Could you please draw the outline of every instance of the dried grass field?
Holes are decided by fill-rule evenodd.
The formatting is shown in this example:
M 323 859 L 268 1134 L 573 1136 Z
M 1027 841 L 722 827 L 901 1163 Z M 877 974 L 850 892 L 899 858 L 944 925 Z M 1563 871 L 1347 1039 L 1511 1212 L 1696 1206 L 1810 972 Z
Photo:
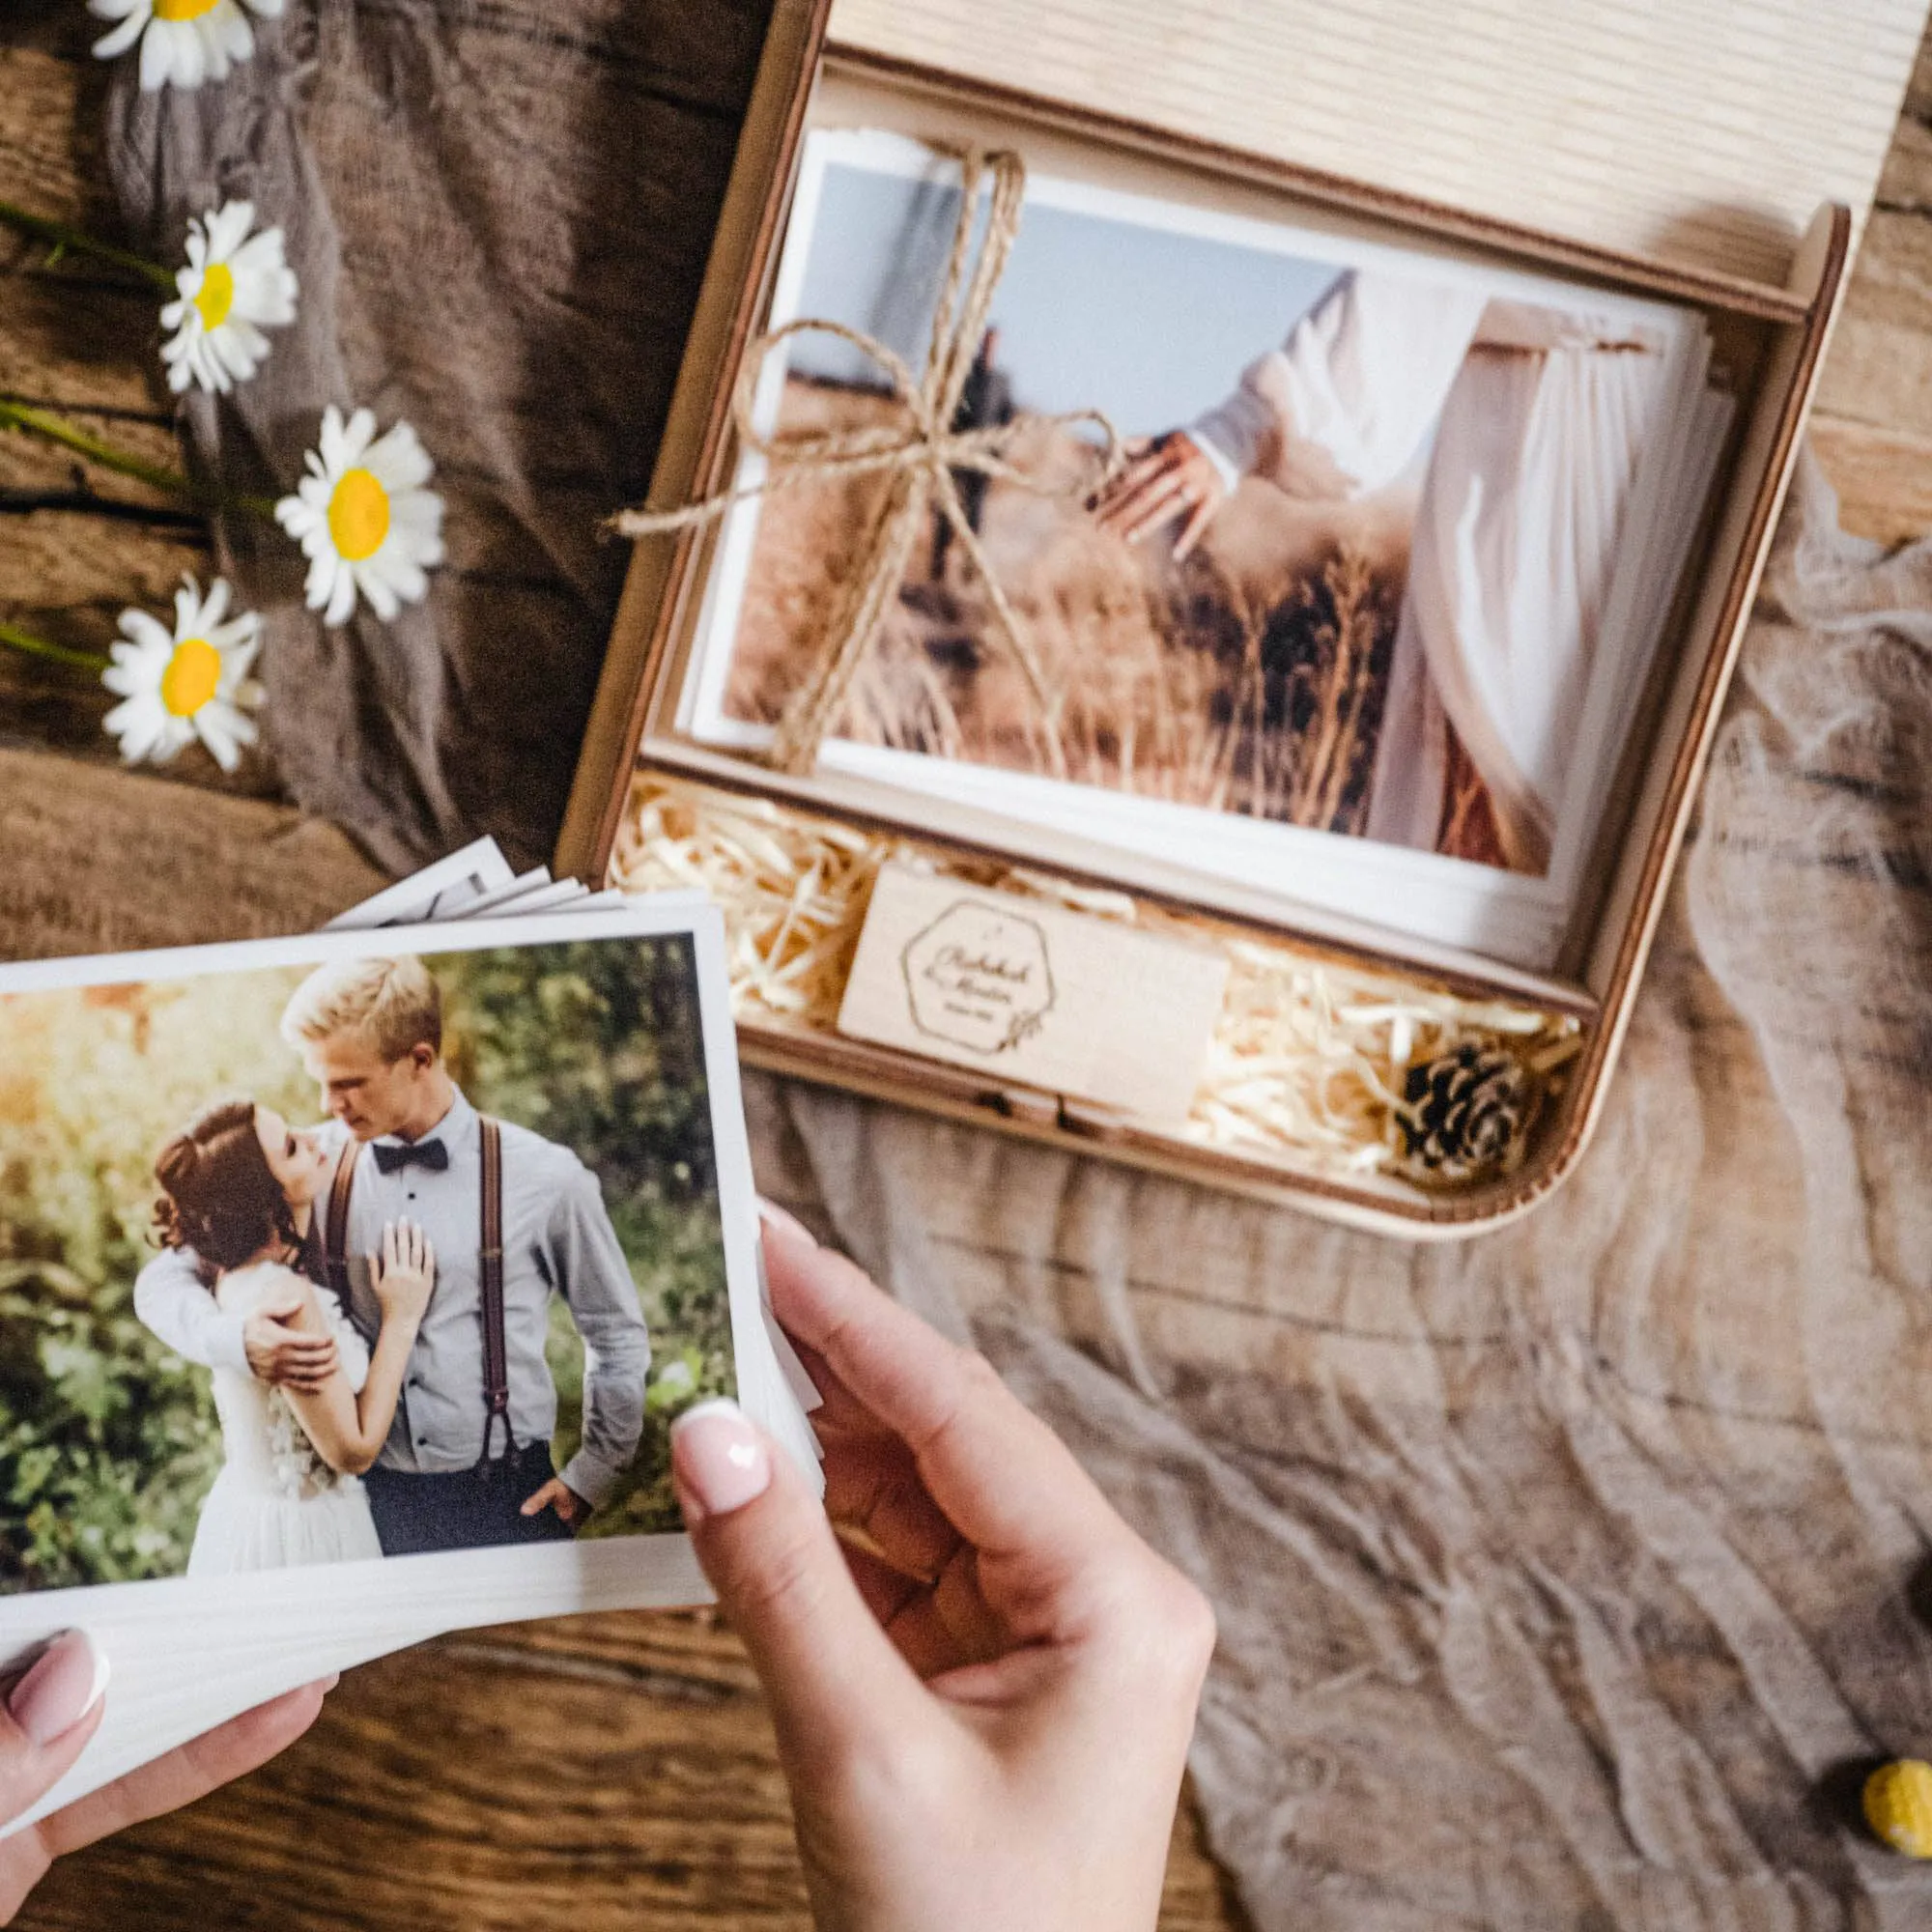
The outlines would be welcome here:
M 995 479 L 985 497 L 980 541 L 1061 703 L 1057 719 L 1043 718 L 963 546 L 923 536 L 881 638 L 859 675 L 838 732 L 854 741 L 992 765 L 1321 830 L 1358 834 L 1364 826 L 1406 567 L 1411 502 L 1387 497 L 1349 506 L 1300 504 L 1266 483 L 1245 482 L 1191 554 L 1178 563 L 1162 537 L 1131 547 L 1097 526 L 1079 500 L 1092 463 L 1068 432 L 1040 425 L 1015 440 L 1014 463 L 1058 496 Z M 772 724 L 810 668 L 863 558 L 887 484 L 877 476 L 815 481 L 764 499 L 725 703 L 733 718 Z M 888 419 L 896 405 L 870 391 L 792 377 L 781 408 L 781 432 L 868 426 Z M 1500 864 L 1481 781 L 1461 755 L 1437 850 Z

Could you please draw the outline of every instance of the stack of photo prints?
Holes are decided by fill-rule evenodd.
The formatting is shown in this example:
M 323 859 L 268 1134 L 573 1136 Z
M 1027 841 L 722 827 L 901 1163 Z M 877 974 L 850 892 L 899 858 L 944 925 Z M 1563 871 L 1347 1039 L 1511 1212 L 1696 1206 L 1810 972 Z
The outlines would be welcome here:
M 87 1630 L 114 1681 L 102 1727 L 72 1773 L 14 1830 L 285 1690 L 456 1628 L 582 1610 L 707 1601 L 669 1487 L 668 1425 L 694 1403 L 732 1396 L 818 1481 L 812 1389 L 765 1301 L 719 912 L 699 894 L 627 897 L 511 870 L 487 840 L 389 890 L 312 937 L 0 967 L 0 1669 L 16 1670 L 62 1629 Z
M 955 524 L 938 512 L 818 761 L 876 811 L 915 824 L 964 807 L 1009 850 L 1065 851 L 1067 838 L 1277 907 L 1305 930 L 1376 928 L 1534 972 L 1556 970 L 1587 906 L 1615 792 L 1735 410 L 1714 375 L 1710 330 L 1695 309 L 1271 216 L 1262 199 L 1220 207 L 1141 191 L 1064 152 L 1028 175 L 1019 229 L 952 428 L 965 435 L 1012 427 L 1009 471 L 957 470 L 963 511 L 1056 700 L 1044 716 Z M 811 674 L 887 484 L 874 472 L 762 492 L 767 461 L 753 448 L 741 457 L 678 691 L 677 728 L 699 746 L 755 756 Z M 900 132 L 846 127 L 809 133 L 777 270 L 769 327 L 813 319 L 868 335 L 919 369 L 962 208 L 959 160 Z M 896 418 L 884 367 L 845 334 L 810 329 L 786 337 L 760 369 L 753 424 L 767 437 L 863 430 Z M 1065 417 L 1101 412 L 1127 444 L 1124 467 L 1092 491 L 1095 432 Z

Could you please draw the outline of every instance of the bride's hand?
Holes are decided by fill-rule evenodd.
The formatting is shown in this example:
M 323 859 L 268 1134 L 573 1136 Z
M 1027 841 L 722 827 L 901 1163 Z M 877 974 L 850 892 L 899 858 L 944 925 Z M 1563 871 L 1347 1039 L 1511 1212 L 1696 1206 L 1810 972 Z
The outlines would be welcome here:
M 380 1253 L 369 1256 L 370 1275 L 385 1326 L 398 1321 L 412 1326 L 419 1325 L 431 1297 L 435 1275 L 435 1254 L 426 1234 L 406 1219 L 385 1227 Z
M 1134 544 L 1162 526 L 1179 522 L 1173 547 L 1174 558 L 1182 560 L 1195 546 L 1227 497 L 1227 486 L 1215 463 L 1187 431 L 1176 430 L 1156 438 L 1129 443 L 1125 465 L 1088 504 L 1098 526 Z

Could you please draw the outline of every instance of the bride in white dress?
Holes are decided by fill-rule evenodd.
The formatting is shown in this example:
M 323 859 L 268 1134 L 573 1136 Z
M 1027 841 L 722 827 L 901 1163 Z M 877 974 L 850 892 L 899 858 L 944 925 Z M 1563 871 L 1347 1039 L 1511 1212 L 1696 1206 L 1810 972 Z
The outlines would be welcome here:
M 433 1290 L 435 1256 L 421 1231 L 403 1221 L 386 1228 L 371 1275 L 384 1319 L 373 1351 L 330 1293 L 300 1270 L 305 1252 L 313 1259 L 313 1211 L 332 1174 L 334 1159 L 312 1136 L 294 1132 L 274 1111 L 244 1100 L 216 1106 L 166 1145 L 155 1165 L 162 1192 L 156 1215 L 164 1242 L 193 1250 L 208 1289 L 224 1311 L 243 1317 L 273 1306 L 296 1330 L 334 1337 L 338 1365 L 321 1388 L 305 1392 L 267 1385 L 231 1367 L 213 1370 L 225 1463 L 202 1507 L 186 1573 L 201 1576 L 380 1557 L 382 1552 L 359 1474 L 373 1463 L 390 1431 L 410 1354 Z

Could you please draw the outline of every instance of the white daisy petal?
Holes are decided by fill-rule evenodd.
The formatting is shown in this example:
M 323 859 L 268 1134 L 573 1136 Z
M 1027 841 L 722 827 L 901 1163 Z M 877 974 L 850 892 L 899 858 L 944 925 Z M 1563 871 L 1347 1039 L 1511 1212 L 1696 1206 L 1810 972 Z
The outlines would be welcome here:
M 228 259 L 238 274 L 245 273 L 251 276 L 271 276 L 281 272 L 285 258 L 285 238 L 280 227 L 272 227 L 250 236 L 243 229 L 243 238 L 232 251 Z
M 133 0 L 133 4 L 121 19 L 121 24 L 93 44 L 92 51 L 95 57 L 105 60 L 116 58 L 132 46 L 148 23 L 148 8 L 151 0 Z M 96 12 L 103 17 L 115 17 L 97 7 Z
M 154 26 L 160 23 L 143 22 L 146 30 L 141 46 L 139 76 L 140 89 L 145 92 L 158 91 L 171 77 L 174 70 L 175 41 L 172 35 L 154 31 Z
M 327 569 L 330 580 L 330 588 L 324 613 L 324 623 L 332 629 L 347 622 L 355 608 L 357 586 L 353 569 L 336 559 L 317 558 L 317 570 Z
M 399 556 L 386 568 L 385 577 L 397 596 L 406 602 L 413 603 L 422 601 L 427 594 L 427 581 L 425 572 L 414 561 Z
M 393 622 L 400 611 L 400 601 L 391 587 L 384 573 L 373 570 L 365 565 L 352 566 L 352 573 L 357 586 L 379 619 L 385 623 Z
M 255 208 L 251 200 L 230 200 L 209 217 L 207 223 L 211 255 L 217 260 L 231 260 L 247 240 L 254 225 Z
M 206 23 L 208 15 L 192 24 L 191 29 L 178 35 L 174 42 L 174 77 L 177 84 L 185 90 L 197 89 L 206 79 L 222 77 L 218 72 L 211 73 L 211 47 Z
M 372 411 L 359 407 L 349 418 L 342 432 L 341 444 L 342 460 L 351 465 L 364 461 L 376 435 L 376 421 Z
M 342 467 L 345 458 L 344 443 L 345 428 L 344 419 L 338 408 L 331 404 L 325 409 L 318 443 L 318 474 L 332 475 Z
M 143 646 L 150 650 L 170 648 L 174 639 L 165 627 L 145 611 L 130 609 L 123 611 L 118 619 L 120 627 L 136 645 Z
M 212 703 L 203 708 L 194 721 L 195 733 L 224 772 L 232 774 L 240 765 L 240 753 L 236 740 L 224 727 L 216 706 Z

